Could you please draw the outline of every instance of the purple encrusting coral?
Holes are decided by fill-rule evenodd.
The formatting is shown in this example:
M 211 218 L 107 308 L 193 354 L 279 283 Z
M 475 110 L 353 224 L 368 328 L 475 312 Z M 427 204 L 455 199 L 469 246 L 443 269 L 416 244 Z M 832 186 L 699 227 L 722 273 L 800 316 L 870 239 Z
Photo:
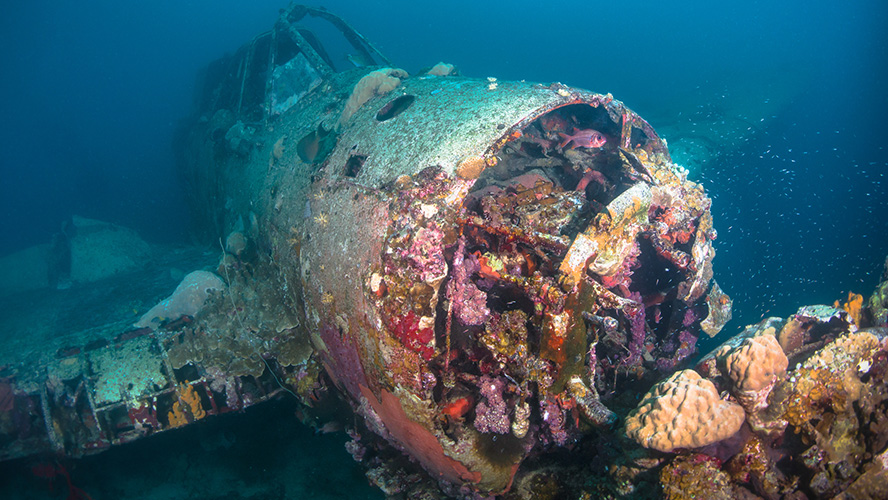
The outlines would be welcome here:
M 663 357 L 657 360 L 657 369 L 666 372 L 673 370 L 679 363 L 694 353 L 696 349 L 697 336 L 692 333 L 690 329 L 685 328 L 672 336 L 669 340 L 662 343 L 662 352 L 665 354 L 671 354 L 671 357 Z
M 348 429 L 347 433 L 351 440 L 345 443 L 345 447 L 348 453 L 352 456 L 354 460 L 358 462 L 362 461 L 367 451 L 366 447 L 360 442 L 361 436 L 353 429 Z
M 353 391 L 360 391 L 360 387 L 368 384 L 357 349 L 349 337 L 343 336 L 336 327 L 323 322 L 320 326 L 320 336 L 326 347 L 325 365 L 334 367 L 338 375 L 337 380 L 347 389 Z M 244 399 L 249 395 L 245 394 Z
M 627 313 L 630 324 L 630 337 L 628 347 L 629 353 L 622 363 L 626 367 L 631 367 L 640 364 L 644 347 L 646 331 L 646 315 L 643 307 L 640 307 L 635 314 Z M 632 292 L 629 298 L 634 301 L 640 303 L 642 302 L 641 295 L 637 292 Z
M 569 438 L 569 435 L 564 427 L 565 421 L 561 408 L 555 400 L 549 397 L 547 397 L 540 401 L 541 415 L 543 421 L 549 429 L 549 434 L 557 445 L 562 446 L 566 444 Z
M 451 279 L 447 287 L 447 299 L 452 305 L 453 312 L 463 325 L 481 325 L 490 317 L 490 311 L 487 306 L 487 294 L 477 288 L 477 286 L 468 279 L 472 268 L 477 268 L 477 261 L 465 258 L 465 238 L 460 238 L 457 249 L 454 255 Z
M 682 326 L 686 328 L 690 326 L 698 319 L 692 308 L 688 308 L 685 312 L 682 322 Z
M 402 256 L 409 259 L 420 273 L 422 281 L 430 281 L 445 274 L 447 269 L 447 265 L 443 253 L 443 244 L 444 234 L 434 223 L 426 228 L 420 228 L 414 233 L 410 247 Z
M 510 422 L 507 407 L 502 394 L 506 384 L 502 378 L 494 378 L 489 376 L 485 376 L 480 378 L 478 382 L 480 391 L 485 400 L 478 403 L 475 409 L 475 415 L 474 426 L 479 432 L 486 433 L 490 432 L 502 434 L 507 434 L 510 430 Z

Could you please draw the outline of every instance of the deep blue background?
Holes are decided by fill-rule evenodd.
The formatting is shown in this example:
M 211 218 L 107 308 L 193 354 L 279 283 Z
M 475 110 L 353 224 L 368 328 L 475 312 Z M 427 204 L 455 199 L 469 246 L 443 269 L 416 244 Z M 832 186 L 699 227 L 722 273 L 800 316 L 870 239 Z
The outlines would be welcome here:
M 755 102 L 746 117 L 762 130 L 691 176 L 703 182 L 713 198 L 717 238 L 716 277 L 735 300 L 735 319 L 728 333 L 765 315 L 788 315 L 803 303 L 830 302 L 850 290 L 870 294 L 888 249 L 886 118 L 888 3 L 881 0 L 842 2 L 619 2 L 339 1 L 324 4 L 353 24 L 397 64 L 411 72 L 442 60 L 458 65 L 464 75 L 562 83 L 614 94 L 658 127 L 702 110 L 735 109 L 738 102 Z M 190 112 L 196 73 L 201 67 L 272 26 L 284 2 L 227 0 L 128 2 L 101 0 L 66 2 L 37 1 L 6 3 L 0 22 L 0 256 L 49 239 L 64 217 L 76 214 L 132 226 L 151 242 L 186 241 L 188 228 L 183 192 L 174 169 L 171 141 L 177 121 Z

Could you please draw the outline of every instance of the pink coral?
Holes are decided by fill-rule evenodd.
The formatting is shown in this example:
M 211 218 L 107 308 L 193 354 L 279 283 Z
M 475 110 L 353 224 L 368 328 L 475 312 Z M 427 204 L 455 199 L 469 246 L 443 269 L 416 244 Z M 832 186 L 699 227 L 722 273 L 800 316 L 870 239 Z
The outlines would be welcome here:
M 466 325 L 479 325 L 484 323 L 490 316 L 490 310 L 486 307 L 487 294 L 477 288 L 474 283 L 468 282 L 463 288 L 461 297 L 455 296 L 454 310 L 462 323 Z
M 615 273 L 611 275 L 601 276 L 601 281 L 607 288 L 628 287 L 632 282 L 631 278 L 634 269 L 638 267 L 638 258 L 641 253 L 637 242 L 630 244 L 627 249 L 624 259 Z
M 630 323 L 630 329 L 631 337 L 627 348 L 629 352 L 627 356 L 623 361 L 623 366 L 627 368 L 635 366 L 641 363 L 646 333 L 646 317 L 644 308 L 639 308 L 635 314 L 627 313 Z M 634 291 L 629 298 L 634 301 L 641 302 L 641 295 Z
M 477 261 L 470 259 L 465 259 L 465 238 L 460 238 L 457 250 L 453 260 L 453 270 L 451 274 L 451 279 L 447 287 L 447 297 L 452 305 L 453 311 L 463 325 L 481 325 L 491 316 L 486 304 L 487 294 L 477 288 L 477 286 L 468 279 L 470 274 L 477 266 Z
M 508 415 L 507 407 L 502 395 L 505 385 L 504 379 L 485 376 L 480 378 L 478 382 L 480 391 L 486 400 L 478 403 L 475 409 L 475 414 L 474 426 L 479 432 L 486 433 L 490 432 L 504 434 L 510 432 L 511 425 Z
M 367 451 L 366 447 L 360 442 L 361 435 L 352 429 L 348 429 L 347 433 L 351 439 L 351 441 L 346 442 L 345 447 L 347 451 L 353 458 L 357 462 L 361 462 L 363 459 Z
M 410 248 L 403 256 L 410 260 L 420 273 L 423 281 L 428 282 L 445 275 L 447 267 L 442 250 L 444 233 L 433 225 L 428 228 L 420 228 L 414 233 Z
M 565 428 L 565 419 L 561 407 L 554 398 L 546 397 L 540 403 L 542 418 L 546 425 L 552 438 L 557 445 L 562 446 L 567 443 L 569 436 Z

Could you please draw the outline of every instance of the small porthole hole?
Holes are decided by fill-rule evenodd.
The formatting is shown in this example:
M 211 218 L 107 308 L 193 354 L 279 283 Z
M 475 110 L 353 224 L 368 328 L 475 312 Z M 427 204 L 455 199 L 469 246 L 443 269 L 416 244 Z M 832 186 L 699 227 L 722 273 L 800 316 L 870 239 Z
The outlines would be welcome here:
M 381 122 L 388 120 L 395 117 L 408 109 L 412 105 L 415 100 L 415 95 L 405 94 L 389 102 L 378 111 L 376 115 L 376 119 Z
M 357 177 L 360 172 L 367 157 L 366 155 L 360 155 L 352 154 L 348 159 L 346 163 L 345 168 L 344 175 L 353 178 Z

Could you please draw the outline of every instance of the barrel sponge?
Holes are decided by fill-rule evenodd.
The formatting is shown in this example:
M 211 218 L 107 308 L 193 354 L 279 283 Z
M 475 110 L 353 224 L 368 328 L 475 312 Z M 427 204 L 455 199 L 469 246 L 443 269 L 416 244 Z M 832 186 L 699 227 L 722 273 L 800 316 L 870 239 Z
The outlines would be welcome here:
M 344 108 L 339 120 L 340 125 L 344 123 L 354 115 L 360 107 L 373 97 L 377 95 L 383 95 L 393 90 L 399 86 L 402 79 L 407 78 L 408 73 L 402 69 L 392 68 L 382 68 L 369 73 L 359 80 L 355 86 Z
M 628 436 L 643 446 L 665 452 L 670 452 L 677 448 L 697 448 L 723 440 L 733 435 L 739 430 L 745 419 L 745 411 L 734 402 L 721 400 L 713 383 L 691 370 L 682 370 L 654 386 L 643 398 L 636 409 L 631 412 L 626 420 L 625 431 Z
M 201 310 L 211 291 L 222 290 L 226 288 L 224 281 L 212 272 L 204 271 L 195 271 L 186 275 L 171 295 L 157 304 L 144 314 L 134 326 L 138 328 L 148 327 L 156 329 L 165 321 L 178 319 L 183 316 L 194 316 Z
M 724 375 L 732 380 L 734 389 L 738 391 L 760 391 L 771 388 L 776 379 L 784 375 L 788 366 L 788 360 L 779 343 L 773 335 L 764 334 L 759 336 L 745 339 L 739 346 L 729 350 L 723 350 L 718 353 L 719 365 Z

